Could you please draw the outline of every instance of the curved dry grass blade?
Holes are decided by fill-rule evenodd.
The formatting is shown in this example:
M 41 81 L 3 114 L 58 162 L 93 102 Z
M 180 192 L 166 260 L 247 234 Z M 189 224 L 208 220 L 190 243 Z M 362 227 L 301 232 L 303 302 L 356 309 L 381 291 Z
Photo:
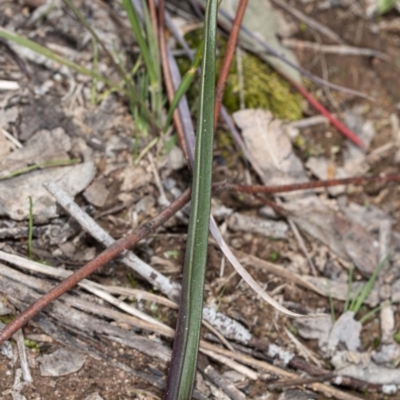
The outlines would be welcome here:
M 258 284 L 241 264 L 232 252 L 229 247 L 224 240 L 219 230 L 218 229 L 214 219 L 211 217 L 210 227 L 210 231 L 220 247 L 222 251 L 238 273 L 255 292 L 267 302 L 279 311 L 291 317 L 310 317 L 310 315 L 304 315 L 292 312 L 284 307 L 266 293 Z

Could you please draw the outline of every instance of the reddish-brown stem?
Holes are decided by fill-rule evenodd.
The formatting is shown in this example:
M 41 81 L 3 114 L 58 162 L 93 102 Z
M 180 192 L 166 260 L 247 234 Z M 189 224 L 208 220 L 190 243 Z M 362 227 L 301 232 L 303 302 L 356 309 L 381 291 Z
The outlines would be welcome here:
M 216 90 L 215 109 L 215 115 L 214 126 L 216 126 L 218 121 L 222 101 L 226 82 L 229 72 L 231 65 L 239 34 L 241 25 L 248 1 L 249 0 L 241 0 L 237 10 L 235 19 L 233 23 L 229 38 L 218 81 Z
M 326 117 L 335 128 L 337 129 L 352 142 L 364 150 L 367 150 L 368 148 L 367 144 L 359 137 L 331 114 L 323 105 L 302 86 L 286 75 L 284 75 L 284 78 L 289 81 L 292 86 L 322 115 Z
M 175 96 L 175 92 L 172 80 L 171 75 L 170 69 L 168 61 L 166 43 L 165 33 L 164 8 L 164 0 L 159 0 L 159 38 L 160 54 L 162 66 L 165 85 L 169 102 L 171 104 Z M 173 114 L 173 118 L 179 141 L 181 147 L 184 153 L 187 162 L 189 163 L 189 158 L 186 143 L 184 136 L 184 132 L 182 123 L 178 109 L 176 109 Z
M 385 183 L 393 181 L 400 181 L 400 174 L 393 175 L 383 175 L 367 177 L 355 177 L 340 179 L 335 179 L 319 181 L 283 185 L 277 186 L 247 185 L 231 184 L 227 183 L 224 185 L 224 189 L 230 191 L 235 191 L 245 193 L 256 193 L 273 194 L 293 191 L 300 190 L 304 190 L 318 188 L 323 188 L 341 185 L 346 185 L 350 184 L 361 185 L 373 182 L 380 182 Z
M 283 207 L 277 204 L 275 201 L 268 198 L 265 195 L 257 193 L 253 193 L 253 196 L 264 204 L 270 207 L 279 215 L 284 217 L 288 215 L 288 214 L 287 210 Z
M 154 0 L 148 0 L 150 16 L 152 25 L 152 27 L 154 36 L 156 40 L 158 40 L 157 23 L 157 17 L 155 4 Z
M 100 267 L 151 234 L 186 204 L 190 200 L 191 190 L 188 189 L 176 200 L 156 217 L 148 223 L 142 225 L 131 234 L 117 241 L 91 261 L 77 271 L 51 290 L 20 314 L 0 332 L 0 345 L 17 331 L 22 328 L 25 324 L 53 301 L 61 296 Z

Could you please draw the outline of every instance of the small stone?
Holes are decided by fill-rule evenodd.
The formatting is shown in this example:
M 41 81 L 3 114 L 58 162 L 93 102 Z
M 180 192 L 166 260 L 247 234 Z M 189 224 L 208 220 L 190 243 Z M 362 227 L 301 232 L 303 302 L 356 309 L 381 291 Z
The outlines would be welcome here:
M 182 151 L 178 146 L 174 146 L 168 153 L 167 156 L 167 164 L 170 169 L 174 170 L 178 170 L 186 166 L 186 161 L 184 155 Z
M 37 360 L 40 362 L 40 370 L 41 376 L 51 376 L 56 377 L 63 376 L 71 374 L 80 370 L 86 361 L 86 357 L 82 354 L 63 348 L 57 350 L 53 353 L 49 355 L 44 355 Z
M 88 187 L 84 192 L 83 195 L 89 203 L 93 204 L 95 206 L 100 208 L 104 206 L 106 202 L 109 192 L 104 183 L 98 180 L 96 180 L 90 185 Z

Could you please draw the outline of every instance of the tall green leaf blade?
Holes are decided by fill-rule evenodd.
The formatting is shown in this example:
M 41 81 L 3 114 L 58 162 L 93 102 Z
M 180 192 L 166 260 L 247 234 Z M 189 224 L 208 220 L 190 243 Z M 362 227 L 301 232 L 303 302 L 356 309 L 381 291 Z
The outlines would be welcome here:
M 123 0 L 123 4 L 125 9 L 137 42 L 139 46 L 143 59 L 146 65 L 147 71 L 149 73 L 151 82 L 154 83 L 157 81 L 157 74 L 155 71 L 154 61 L 152 59 L 147 41 L 142 29 L 140 21 L 135 9 L 132 4 L 131 0 Z
M 204 58 L 203 56 L 200 95 L 200 110 L 198 118 L 197 134 L 192 191 L 192 202 L 184 269 L 183 278 L 183 286 L 179 312 L 177 330 L 164 400 L 187 400 L 191 398 L 196 370 L 202 314 L 204 281 L 207 256 L 209 220 L 210 216 L 213 144 L 215 89 L 215 45 L 217 6 L 217 0 L 209 0 L 207 4 L 205 20 Z
M 161 121 L 163 105 L 162 80 L 162 75 L 161 68 L 159 47 L 157 33 L 153 29 L 153 27 L 149 13 L 147 2 L 146 0 L 142 0 L 142 5 L 144 20 L 146 31 L 147 42 L 150 54 L 153 61 L 152 65 L 154 70 L 154 73 L 156 77 L 155 81 L 151 82 L 150 88 L 152 108 L 155 114 L 159 121 Z

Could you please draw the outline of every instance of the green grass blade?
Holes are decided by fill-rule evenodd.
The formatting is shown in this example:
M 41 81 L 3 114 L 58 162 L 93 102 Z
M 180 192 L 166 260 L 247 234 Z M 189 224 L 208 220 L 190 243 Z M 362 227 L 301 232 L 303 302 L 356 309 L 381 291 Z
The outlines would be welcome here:
M 163 101 L 161 82 L 162 82 L 161 68 L 159 47 L 158 40 L 157 36 L 153 29 L 153 25 L 150 17 L 147 2 L 144 0 L 142 0 L 142 6 L 144 23 L 146 34 L 147 44 L 152 62 L 152 66 L 154 70 L 154 74 L 156 78 L 155 81 L 151 81 L 150 90 L 151 96 L 151 100 L 152 108 L 157 117 L 161 120 Z
M 203 58 L 200 91 L 200 109 L 198 119 L 193 181 L 192 188 L 192 201 L 184 268 L 183 277 L 183 286 L 178 319 L 177 330 L 164 400 L 187 400 L 191 398 L 196 368 L 202 316 L 203 294 L 208 242 L 208 235 L 210 212 L 212 170 L 214 105 L 215 101 L 215 45 L 217 10 L 217 0 L 209 0 L 206 7 L 204 45 L 205 53 Z
M 358 321 L 362 324 L 363 324 L 368 320 L 373 317 L 376 313 L 380 311 L 382 307 L 382 304 L 380 305 L 369 312 L 363 317 Z
M 356 304 L 361 292 L 362 292 L 365 287 L 364 288 L 361 284 L 356 291 L 348 309 L 348 310 L 353 311 L 354 308 Z
M 161 73 L 158 49 L 158 42 L 153 32 L 153 31 L 146 2 L 142 1 L 143 18 L 146 34 L 144 32 L 142 28 L 139 16 L 131 0 L 123 0 L 123 5 L 127 13 L 135 37 L 140 49 L 140 53 L 146 67 L 151 83 L 150 88 L 152 109 L 156 115 L 148 121 L 154 126 L 161 129 L 161 119 L 163 100 L 161 86 Z
M 388 252 L 388 254 L 382 259 L 372 275 L 362 291 L 358 297 L 356 302 L 351 310 L 352 311 L 356 314 L 371 291 L 374 285 L 378 275 L 385 263 L 389 256 L 390 252 Z
M 96 74 L 96 73 L 69 60 L 58 55 L 52 51 L 24 37 L 6 30 L 6 29 L 0 27 L 0 37 L 4 38 L 29 49 L 52 60 L 73 70 L 84 75 L 100 80 L 105 83 L 112 88 L 120 90 L 120 87 L 101 75 Z
M 132 4 L 131 0 L 123 0 L 123 5 L 126 11 L 133 31 L 141 53 L 152 83 L 157 82 L 158 78 L 154 66 L 154 61 L 151 56 L 148 44 L 144 35 L 139 18 Z
M 119 63 L 117 63 L 114 57 L 107 48 L 104 43 L 97 34 L 90 24 L 85 18 L 78 8 L 74 6 L 71 0 L 62 0 L 73 12 L 81 24 L 89 31 L 92 36 L 96 41 L 101 46 L 103 50 L 107 55 L 116 70 L 120 75 L 123 80 L 127 81 L 127 77 L 126 73 Z
M 90 33 L 92 36 L 101 47 L 110 60 L 113 66 L 120 76 L 125 83 L 128 89 L 128 96 L 131 104 L 138 104 L 149 122 L 154 126 L 159 126 L 151 122 L 155 119 L 154 118 L 147 108 L 144 98 L 140 95 L 139 91 L 134 82 L 130 77 L 123 67 L 121 63 L 117 61 L 113 55 L 108 49 L 104 43 L 100 38 L 96 32 L 85 18 L 78 8 L 75 7 L 71 0 L 63 0 L 64 3 L 72 10 L 79 21 Z
M 172 120 L 173 114 L 179 103 L 181 99 L 185 94 L 189 88 L 192 83 L 196 73 L 198 67 L 201 61 L 203 52 L 203 42 L 199 48 L 197 52 L 196 56 L 191 66 L 183 78 L 179 86 L 171 103 L 168 113 L 166 122 L 164 128 L 164 132 L 166 132 L 170 125 Z
M 377 9 L 379 15 L 381 15 L 389 11 L 394 8 L 396 4 L 396 0 L 378 0 Z
M 93 60 L 92 71 L 96 74 L 97 74 L 98 68 L 98 51 L 96 39 L 92 38 L 93 56 Z M 97 79 L 93 78 L 92 80 L 91 93 L 91 104 L 94 106 L 98 105 L 97 104 Z
M 144 101 L 138 95 L 137 91 L 132 84 L 130 80 L 124 81 L 129 90 L 123 89 L 121 85 L 112 82 L 106 78 L 84 67 L 58 55 L 52 51 L 24 37 L 6 30 L 0 26 L 0 37 L 4 38 L 29 49 L 77 72 L 95 79 L 102 81 L 115 91 L 123 93 L 128 96 L 131 104 L 138 104 L 151 125 L 160 128 L 160 126 L 157 120 L 147 108 Z
M 6 180 L 38 169 L 42 169 L 44 168 L 62 166 L 75 164 L 80 162 L 80 160 L 78 159 L 68 159 L 66 160 L 55 160 L 40 164 L 33 164 L 15 171 L 7 175 L 0 177 L 0 181 Z

